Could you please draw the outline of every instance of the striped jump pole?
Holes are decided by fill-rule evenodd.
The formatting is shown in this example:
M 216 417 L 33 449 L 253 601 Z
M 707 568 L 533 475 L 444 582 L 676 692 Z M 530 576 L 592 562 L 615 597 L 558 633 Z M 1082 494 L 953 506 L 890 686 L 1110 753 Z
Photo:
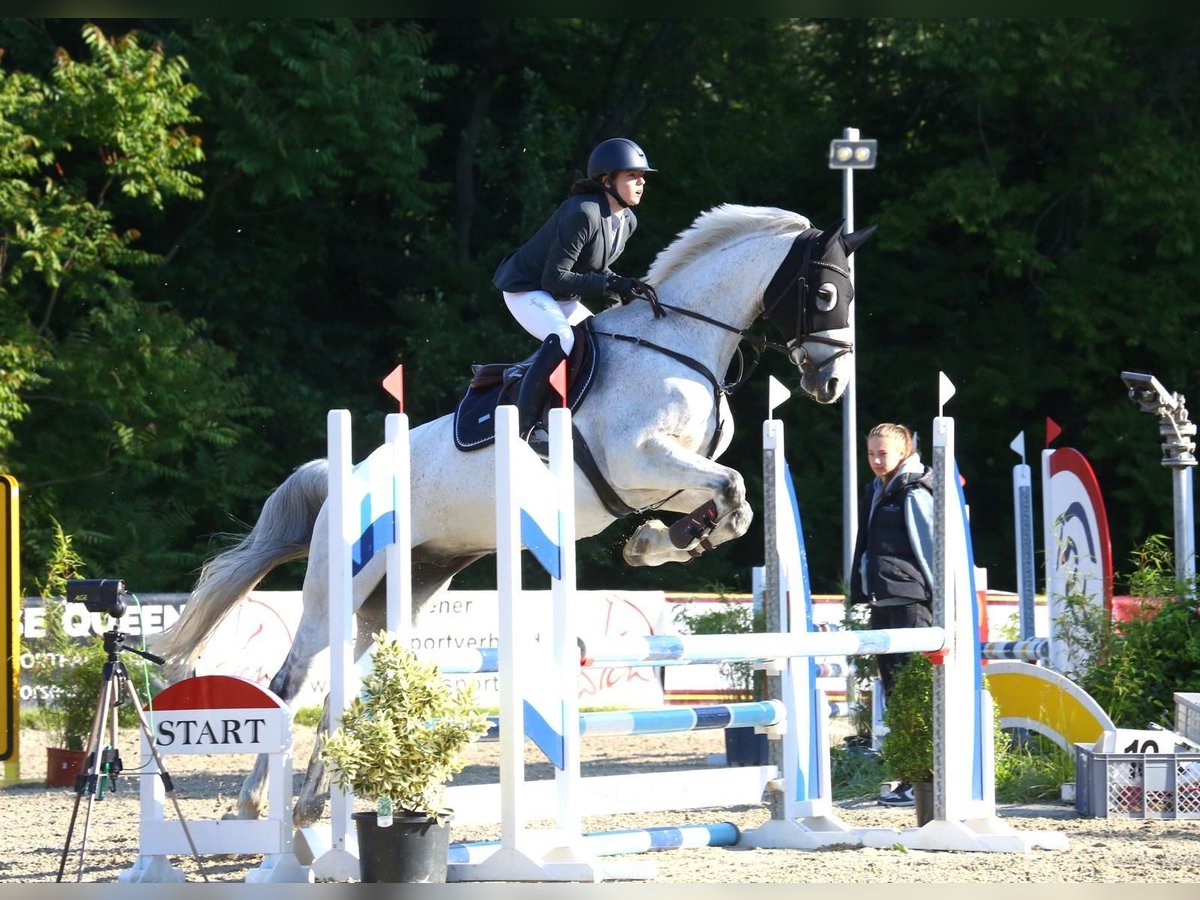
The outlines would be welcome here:
M 598 643 L 593 642 L 593 646 L 604 656 L 616 658 L 626 653 L 646 654 L 637 659 L 621 659 L 622 665 L 629 667 L 659 667 L 667 665 L 693 665 L 702 662 L 719 663 L 736 661 L 757 662 L 766 662 L 773 658 L 756 652 L 753 657 L 740 660 L 724 656 L 710 660 L 700 660 L 689 657 L 686 652 L 679 657 L 663 658 L 661 646 L 640 647 L 634 645 L 614 644 L 605 639 Z M 429 653 L 417 652 L 420 659 L 436 662 L 443 675 L 486 674 L 499 672 L 499 652 L 497 647 L 444 650 Z M 847 674 L 846 667 L 840 663 L 824 661 L 815 663 L 817 677 L 841 677 Z M 581 664 L 586 666 L 599 660 L 588 660 L 585 649 Z M 687 648 L 694 649 L 695 645 L 690 643 L 692 638 L 705 636 L 686 636 Z M 1019 658 L 1011 656 L 995 656 L 995 658 Z
M 583 836 L 583 844 L 593 856 L 608 856 L 677 849 L 732 846 L 737 843 L 739 832 L 737 826 L 728 821 L 708 824 L 652 827 L 641 829 L 621 829 L 589 833 Z M 499 840 L 456 843 L 449 845 L 448 861 L 451 865 L 478 864 L 488 858 L 500 845 Z
M 786 710 L 778 701 L 753 701 L 749 702 L 696 706 L 684 706 L 639 710 L 624 710 L 581 713 L 579 717 L 579 733 L 581 738 L 600 736 L 657 734 L 724 729 L 735 727 L 771 727 L 785 721 Z M 496 740 L 500 733 L 501 723 L 499 717 L 489 717 L 490 728 L 480 740 Z
M 708 664 L 728 662 L 768 662 L 787 658 L 908 652 L 941 650 L 945 643 L 945 634 L 941 627 L 863 631 L 677 635 L 660 635 L 608 638 L 583 642 L 583 653 L 588 664 L 622 665 L 643 662 L 659 665 L 669 662 L 685 662 L 689 664 Z
M 980 642 L 980 658 L 984 660 L 1015 660 L 1033 662 L 1045 662 L 1049 660 L 1050 654 L 1050 641 L 1046 638 L 1032 638 L 1032 639 L 1013 641 L 990 641 Z

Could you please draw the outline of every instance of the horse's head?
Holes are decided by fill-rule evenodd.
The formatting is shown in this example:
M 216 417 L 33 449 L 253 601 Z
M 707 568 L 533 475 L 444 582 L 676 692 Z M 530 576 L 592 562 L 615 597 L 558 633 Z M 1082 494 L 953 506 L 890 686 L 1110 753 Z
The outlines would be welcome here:
M 849 256 L 863 244 L 875 230 L 874 226 L 843 235 L 844 221 L 831 230 L 823 232 L 813 228 L 803 231 L 795 240 L 764 294 L 764 313 L 788 340 L 786 347 L 790 360 L 800 369 L 802 389 L 820 403 L 832 403 L 840 397 L 848 383 L 854 336 L 849 313 L 854 294 L 848 262 Z

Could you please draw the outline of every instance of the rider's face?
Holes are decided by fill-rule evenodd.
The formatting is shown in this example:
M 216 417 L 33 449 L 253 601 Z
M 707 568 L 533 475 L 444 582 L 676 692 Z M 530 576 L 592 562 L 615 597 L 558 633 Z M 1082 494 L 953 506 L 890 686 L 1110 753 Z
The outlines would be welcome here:
M 640 203 L 645 185 L 645 173 L 641 170 L 623 170 L 613 176 L 612 183 L 618 195 L 631 207 L 635 207 Z

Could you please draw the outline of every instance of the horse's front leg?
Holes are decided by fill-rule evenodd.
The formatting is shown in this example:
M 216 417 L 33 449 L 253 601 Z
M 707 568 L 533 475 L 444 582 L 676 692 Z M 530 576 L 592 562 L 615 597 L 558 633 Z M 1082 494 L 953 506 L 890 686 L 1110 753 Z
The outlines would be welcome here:
M 307 827 L 322 818 L 330 795 L 329 777 L 321 754 L 330 732 L 331 720 L 329 694 L 324 699 L 322 713 L 311 755 L 300 788 L 297 792 L 292 814 L 293 825 L 297 828 Z M 386 627 L 386 598 L 379 584 L 382 573 L 383 554 L 378 554 L 360 574 L 354 584 L 356 604 L 361 603 L 357 610 L 357 626 L 353 655 L 356 662 L 370 648 L 374 633 Z M 369 592 L 364 601 L 360 594 Z
M 644 484 L 678 485 L 679 493 L 669 501 L 666 508 L 688 512 L 684 519 L 669 527 L 659 520 L 651 519 L 637 528 L 624 547 L 623 556 L 629 565 L 654 566 L 669 562 L 685 562 L 706 551 L 745 534 L 751 523 L 754 514 L 746 498 L 744 479 L 739 472 L 675 445 L 651 444 L 643 447 L 639 467 Z

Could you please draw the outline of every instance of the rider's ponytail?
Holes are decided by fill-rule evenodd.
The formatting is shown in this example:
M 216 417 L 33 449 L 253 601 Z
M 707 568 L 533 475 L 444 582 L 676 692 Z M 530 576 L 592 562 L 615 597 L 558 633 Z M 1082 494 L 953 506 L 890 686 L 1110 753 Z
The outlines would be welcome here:
M 575 196 L 581 194 L 588 194 L 605 193 L 605 187 L 596 179 L 582 177 L 582 173 L 577 173 L 581 176 L 574 181 L 569 190 L 568 196 Z

